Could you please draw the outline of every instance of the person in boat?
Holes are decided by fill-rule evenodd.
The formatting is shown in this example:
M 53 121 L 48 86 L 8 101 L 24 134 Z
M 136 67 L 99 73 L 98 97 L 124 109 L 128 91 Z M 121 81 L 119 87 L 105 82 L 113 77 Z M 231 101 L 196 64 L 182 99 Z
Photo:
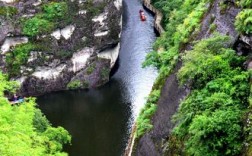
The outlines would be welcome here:
M 18 96 L 15 94 L 14 93 L 12 100 L 10 101 L 17 101 L 18 100 Z
M 140 8 L 139 12 L 141 20 L 144 21 L 146 20 L 146 17 L 143 10 L 141 9 Z
M 15 94 L 14 94 L 10 101 L 11 104 L 16 104 L 24 102 L 24 97 L 19 96 Z

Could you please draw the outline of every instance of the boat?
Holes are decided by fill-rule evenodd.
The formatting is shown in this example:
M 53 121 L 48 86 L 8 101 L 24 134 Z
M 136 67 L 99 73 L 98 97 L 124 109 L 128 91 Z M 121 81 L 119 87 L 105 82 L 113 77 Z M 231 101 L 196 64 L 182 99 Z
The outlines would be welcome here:
M 17 104 L 22 103 L 24 102 L 24 98 L 20 98 L 20 99 L 12 101 L 10 101 L 10 104 L 13 105 Z
M 143 10 L 139 9 L 141 10 L 139 12 L 141 21 L 146 21 L 146 17 Z

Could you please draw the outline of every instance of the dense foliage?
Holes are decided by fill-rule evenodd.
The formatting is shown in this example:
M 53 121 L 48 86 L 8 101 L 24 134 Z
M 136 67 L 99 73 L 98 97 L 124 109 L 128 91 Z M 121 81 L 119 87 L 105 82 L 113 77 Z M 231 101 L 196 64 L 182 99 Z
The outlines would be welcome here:
M 37 17 L 32 17 L 34 18 L 29 19 L 24 22 L 24 25 L 22 31 L 25 35 L 32 36 L 34 36 L 45 33 L 52 31 L 54 27 L 54 24 L 51 22 L 45 19 Z
M 252 132 L 252 121 L 251 123 L 252 119 L 252 84 L 250 83 L 250 95 L 248 99 L 249 103 L 248 112 L 246 125 L 247 124 L 245 128 L 244 129 L 245 135 L 245 139 L 244 143 L 246 144 L 245 148 L 244 152 L 245 150 L 245 155 L 248 156 L 252 155 L 252 134 L 251 136 Z M 250 68 L 249 72 L 250 76 L 250 81 L 251 83 L 252 77 L 252 71 Z
M 235 23 L 236 29 L 240 32 L 246 34 L 251 34 L 252 32 L 252 9 L 245 9 L 243 10 L 237 15 Z
M 51 31 L 57 26 L 58 22 L 66 17 L 66 15 L 68 11 L 67 3 L 65 2 L 51 2 L 47 4 L 44 4 L 42 7 L 42 13 L 37 14 L 33 17 L 28 19 L 24 19 L 22 29 L 22 33 L 29 36 L 34 36 L 39 35 L 50 32 Z
M 240 6 L 244 8 L 252 7 L 252 1 L 250 0 L 237 0 L 236 3 Z
M 235 23 L 236 28 L 240 33 L 248 35 L 252 33 L 252 1 L 250 0 L 239 0 L 235 2 L 239 5 L 238 6 L 242 7 L 242 11 L 237 15 Z
M 67 4 L 66 2 L 50 2 L 52 3 L 45 4 L 42 9 L 43 9 L 44 14 L 43 12 L 43 18 L 44 18 L 50 21 L 60 20 L 64 19 L 64 16 L 68 13 L 68 9 Z
M 55 155 L 59 156 L 68 155 L 62 151 L 62 145 L 68 143 L 71 139 L 67 131 L 61 127 L 55 128 L 50 125 L 48 121 L 36 107 L 35 109 L 35 103 L 34 99 L 30 98 L 23 103 L 19 105 L 11 106 L 9 102 L 5 96 L 4 98 L 4 92 L 15 92 L 15 88 L 17 87 L 16 83 L 7 81 L 5 76 L 0 73 L 0 82 L 1 80 L 0 89 L 0 151 L 0 156 L 13 156 L 24 155 L 28 156 L 51 155 Z
M 248 103 L 247 99 L 249 95 L 249 76 L 248 72 L 243 71 L 240 67 L 243 61 L 242 57 L 236 55 L 234 51 L 225 47 L 228 43 L 226 37 L 217 36 L 212 38 L 203 40 L 197 43 L 194 47 L 194 49 L 188 52 L 183 56 L 184 64 L 178 73 L 181 83 L 190 80 L 194 89 L 188 97 L 181 104 L 178 112 L 175 117 L 175 121 L 177 125 L 173 133 L 177 138 L 182 141 L 185 147 L 184 152 L 190 155 L 200 156 L 205 154 L 209 155 L 239 155 L 243 146 L 242 143 L 244 139 L 243 132 L 243 119 Z

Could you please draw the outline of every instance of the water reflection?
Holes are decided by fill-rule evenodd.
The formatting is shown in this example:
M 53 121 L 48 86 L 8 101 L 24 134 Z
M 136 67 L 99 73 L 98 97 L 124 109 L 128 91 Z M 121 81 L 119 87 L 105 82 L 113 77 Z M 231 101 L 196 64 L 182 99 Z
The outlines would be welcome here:
M 143 106 L 150 91 L 157 74 L 156 69 L 152 68 L 142 68 L 142 63 L 145 59 L 146 54 L 152 50 L 152 45 L 156 37 L 153 27 L 154 25 L 153 20 L 154 22 L 153 16 L 149 13 L 145 11 L 147 17 L 147 21 L 143 22 L 140 21 L 139 12 L 138 14 L 139 9 L 142 9 L 142 4 L 137 0 L 124 0 L 124 9 L 126 13 L 124 13 L 124 22 L 122 35 L 121 42 L 121 49 L 119 57 L 120 59 L 120 66 L 118 71 L 113 77 L 113 79 L 119 80 L 121 89 L 125 92 L 122 96 L 125 101 L 129 101 L 131 103 L 132 111 L 131 121 L 133 121 L 140 111 Z

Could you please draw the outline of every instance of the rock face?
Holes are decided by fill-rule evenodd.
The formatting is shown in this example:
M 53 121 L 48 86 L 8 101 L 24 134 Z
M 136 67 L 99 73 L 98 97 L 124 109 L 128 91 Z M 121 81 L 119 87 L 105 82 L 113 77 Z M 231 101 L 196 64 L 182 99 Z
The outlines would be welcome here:
M 181 66 L 182 61 L 178 61 L 178 62 L 173 72 L 167 78 L 165 84 L 162 89 L 160 98 L 158 102 L 158 107 L 152 119 L 153 129 L 138 140 L 134 151 L 132 155 L 143 156 L 153 156 L 170 155 L 164 152 L 167 150 L 168 145 L 166 144 L 172 129 L 173 129 L 174 125 L 171 121 L 173 116 L 176 112 L 181 100 L 183 100 L 190 92 L 190 90 L 184 87 L 180 87 L 177 80 L 176 75 Z M 209 4 L 209 9 L 202 20 L 201 25 L 201 29 L 197 34 L 195 40 L 199 40 L 204 38 L 208 38 L 214 31 L 208 25 L 215 24 L 215 30 L 223 35 L 227 35 L 231 37 L 231 45 L 236 49 L 240 49 L 241 54 L 252 50 L 252 37 L 246 36 L 239 36 L 238 32 L 235 30 L 234 23 L 236 15 L 239 13 L 240 9 L 232 3 L 229 6 L 223 13 L 219 5 L 221 0 L 215 0 L 210 7 Z M 186 45 L 184 50 L 190 50 L 192 46 L 190 43 Z M 249 68 L 252 68 L 252 64 L 248 63 Z
M 0 45 L 1 49 L 0 66 L 2 71 L 8 74 L 14 80 L 18 80 L 21 84 L 20 93 L 25 96 L 37 95 L 52 91 L 63 90 L 70 88 L 87 88 L 100 86 L 108 81 L 110 71 L 118 57 L 120 44 L 121 20 L 121 10 L 122 0 L 96 0 L 92 1 L 72 0 L 65 0 L 67 8 L 67 12 L 61 19 L 49 20 L 51 22 L 57 22 L 50 31 L 44 31 L 35 35 L 31 35 L 24 31 L 25 21 L 36 18 L 51 18 L 43 16 L 43 11 L 49 13 L 53 9 L 59 9 L 57 12 L 61 11 L 58 6 L 52 7 L 47 11 L 44 7 L 54 4 L 63 2 L 59 1 L 23 0 L 0 0 L 0 10 L 7 10 L 5 14 L 0 12 Z M 11 61 L 7 58 L 11 56 L 16 59 L 20 56 L 15 51 L 16 48 L 28 44 L 37 45 L 29 50 L 25 53 L 26 59 L 21 56 L 23 60 L 15 60 Z M 15 61 L 20 61 L 17 67 Z M 16 70 L 13 73 L 14 66 Z M 33 26 L 31 29 L 35 29 Z M 45 23 L 43 26 L 46 27 Z

